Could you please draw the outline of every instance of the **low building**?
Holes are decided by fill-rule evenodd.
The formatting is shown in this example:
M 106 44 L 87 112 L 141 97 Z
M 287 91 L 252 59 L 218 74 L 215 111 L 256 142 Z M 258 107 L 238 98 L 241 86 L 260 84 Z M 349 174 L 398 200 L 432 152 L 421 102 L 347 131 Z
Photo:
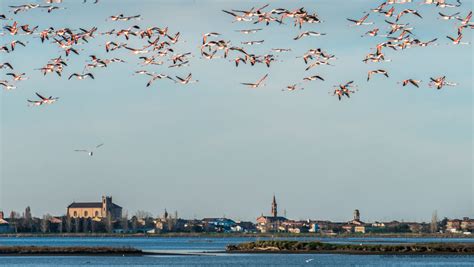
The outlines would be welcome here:
M 460 226 L 463 231 L 470 231 L 470 232 L 474 231 L 474 219 L 471 219 L 467 217 L 464 217 L 462 221 Z
M 310 224 L 310 228 L 309 226 L 308 232 L 315 233 L 317 233 L 319 231 L 319 227 L 318 223 L 313 222 L 311 223 Z
M 8 233 L 12 232 L 12 230 L 9 223 L 4 219 L 4 215 L 3 211 L 0 211 L 0 233 Z
M 203 218 L 202 221 L 203 226 L 206 231 L 211 232 L 230 232 L 232 227 L 236 226 L 236 224 L 233 220 L 225 218 Z
M 446 226 L 446 230 L 447 232 L 456 233 L 461 231 L 461 223 L 462 221 L 458 219 L 451 219 L 453 220 L 448 220 Z
M 104 196 L 102 198 L 102 202 L 74 202 L 70 204 L 67 208 L 67 215 L 73 218 L 94 218 L 101 219 L 105 218 L 110 214 L 112 220 L 119 220 L 122 216 L 122 207 L 112 202 L 112 197 Z
M 342 228 L 344 232 L 349 232 L 349 233 L 353 231 L 353 226 L 349 224 L 345 224 L 347 225 L 343 225 Z
M 249 221 L 236 221 L 236 225 L 231 228 L 232 231 L 237 232 L 255 232 L 256 230 L 255 224 Z
M 373 223 L 372 222 L 372 227 L 378 228 L 382 228 L 386 227 L 385 223 L 381 222 L 377 222 L 377 221 Z

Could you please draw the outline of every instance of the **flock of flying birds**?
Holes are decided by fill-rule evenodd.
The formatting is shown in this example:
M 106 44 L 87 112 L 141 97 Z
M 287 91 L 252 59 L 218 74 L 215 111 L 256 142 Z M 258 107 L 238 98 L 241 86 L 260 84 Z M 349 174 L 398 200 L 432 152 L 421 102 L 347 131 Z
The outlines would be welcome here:
M 12 36 L 13 40 L 0 47 L 0 53 L 16 53 L 20 46 L 26 47 L 29 42 L 40 42 L 44 44 L 52 44 L 58 47 L 59 54 L 34 71 L 39 71 L 44 75 L 55 75 L 62 77 L 69 59 L 87 52 L 80 48 L 98 36 L 103 36 L 110 39 L 99 46 L 108 54 L 120 49 L 128 50 L 139 62 L 142 69 L 134 70 L 133 74 L 148 77 L 147 87 L 152 86 L 155 81 L 162 80 L 184 85 L 199 82 L 193 79 L 192 73 L 180 76 L 158 73 L 144 69 L 151 66 L 167 65 L 168 69 L 184 68 L 190 65 L 190 58 L 194 56 L 192 52 L 179 53 L 174 46 L 182 40 L 179 32 L 171 33 L 167 27 L 145 27 L 138 25 L 137 21 L 142 20 L 141 15 L 126 15 L 122 14 L 112 15 L 107 18 L 108 23 L 121 22 L 133 22 L 130 27 L 114 29 L 102 32 L 96 27 L 85 29 L 56 28 L 50 27 L 43 29 L 27 24 L 20 23 L 14 18 L 0 13 L 0 20 L 5 22 L 1 36 Z M 427 41 L 423 41 L 415 38 L 414 29 L 409 23 L 402 23 L 403 17 L 414 16 L 423 20 L 423 11 L 411 9 L 395 9 L 407 0 L 387 0 L 368 11 L 360 18 L 346 18 L 350 23 L 349 27 L 362 27 L 375 25 L 362 36 L 374 37 L 378 36 L 386 39 L 375 46 L 375 52 L 367 54 L 362 61 L 366 63 L 389 62 L 385 55 L 387 49 L 398 51 L 413 47 L 424 47 L 438 45 L 437 38 Z M 306 38 L 320 37 L 329 34 L 315 31 L 301 31 L 304 24 L 316 24 L 324 22 L 318 14 L 307 11 L 304 7 L 293 10 L 281 8 L 270 9 L 269 3 L 260 7 L 247 10 L 221 10 L 232 18 L 232 22 L 262 26 L 236 30 L 243 35 L 250 35 L 263 31 L 265 26 L 272 24 L 294 24 L 301 32 L 292 39 L 296 41 Z M 216 32 L 202 34 L 202 40 L 199 50 L 201 59 L 210 60 L 219 58 L 227 59 L 238 67 L 242 64 L 249 64 L 253 66 L 261 64 L 269 68 L 278 58 L 277 54 L 291 52 L 292 48 L 273 48 L 266 54 L 260 55 L 252 52 L 252 46 L 264 44 L 265 40 L 246 41 L 235 44 L 220 37 L 224 34 Z M 471 43 L 463 41 L 463 34 L 466 29 L 473 29 L 474 25 L 471 21 L 472 13 L 451 12 L 462 5 L 459 0 L 453 5 L 444 1 L 423 0 L 422 4 L 432 4 L 439 8 L 439 19 L 457 21 L 457 31 L 454 36 L 446 36 L 452 45 L 467 45 Z M 67 75 L 68 79 L 95 79 L 94 69 L 108 68 L 113 64 L 126 64 L 131 61 L 115 57 L 101 59 L 92 53 L 81 72 L 74 72 Z M 305 65 L 305 72 L 325 66 L 331 66 L 336 57 L 320 48 L 312 48 L 297 58 L 302 58 Z M 8 71 L 5 75 L 8 79 L 1 80 L 0 85 L 7 90 L 15 89 L 20 82 L 29 78 L 25 72 L 15 72 L 14 62 L 2 62 L 0 68 Z M 45 5 L 35 4 L 27 4 L 12 6 L 10 12 L 13 16 L 23 12 L 32 12 L 36 9 L 44 10 L 50 14 L 66 8 L 53 4 L 55 0 L 47 0 Z M 353 80 L 334 86 L 329 93 L 341 100 L 345 97 L 349 97 L 358 90 Z M 283 91 L 303 90 L 302 84 L 317 80 L 324 82 L 324 78 L 317 74 L 312 74 L 302 79 L 302 83 L 295 83 L 284 87 Z M 55 103 L 60 98 L 51 96 L 47 97 L 36 92 L 36 100 L 27 99 L 30 106 L 40 106 Z M 447 81 L 446 76 L 431 77 L 428 85 L 440 90 L 445 86 L 455 86 L 456 83 Z M 250 88 L 257 88 L 265 86 L 265 80 L 270 76 L 266 74 L 255 82 L 242 82 L 241 84 Z M 377 75 L 382 75 L 389 79 L 389 72 L 385 69 L 375 68 L 367 73 L 367 82 Z M 410 77 L 398 82 L 402 85 L 419 87 L 423 81 Z M 368 20 L 375 15 L 384 17 L 385 25 L 376 25 Z M 133 38 L 142 42 L 143 46 L 134 48 L 128 41 Z M 35 37 L 39 40 L 16 40 L 17 36 Z M 384 28 L 388 29 L 384 35 L 379 35 Z M 99 0 L 88 1 L 96 5 Z M 93 155 L 92 151 L 80 150 Z

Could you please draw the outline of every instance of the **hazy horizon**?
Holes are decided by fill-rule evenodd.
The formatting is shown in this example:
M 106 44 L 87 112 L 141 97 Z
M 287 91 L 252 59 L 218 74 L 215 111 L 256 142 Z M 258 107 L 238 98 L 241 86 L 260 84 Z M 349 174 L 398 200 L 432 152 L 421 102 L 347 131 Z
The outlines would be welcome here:
M 68 1 L 63 4 L 67 9 L 48 12 L 32 10 L 13 16 L 19 24 L 39 25 L 38 29 L 68 27 L 72 29 L 98 27 L 99 32 L 128 27 L 132 25 L 168 27 L 170 33 L 180 32 L 183 42 L 176 45 L 176 53 L 193 52 L 189 67 L 170 69 L 163 65 L 145 68 L 161 73 L 182 77 L 190 73 L 200 82 L 183 86 L 159 79 L 147 89 L 148 78 L 131 74 L 142 68 L 137 58 L 124 49 L 106 53 L 103 44 L 117 37 L 99 36 L 80 46 L 80 55 L 70 55 L 62 78 L 36 70 L 64 52 L 55 45 L 25 36 L 14 37 L 30 42 L 11 53 L 0 53 L 1 62 L 12 62 L 16 73 L 26 72 L 29 79 L 18 83 L 16 90 L 0 92 L 1 110 L 0 210 L 23 212 L 28 205 L 36 217 L 44 214 L 63 215 L 71 202 L 99 202 L 102 195 L 108 195 L 131 216 L 138 210 L 150 211 L 154 216 L 177 210 L 181 218 L 222 217 L 254 221 L 261 213 L 270 214 L 271 196 L 276 195 L 280 215 L 286 209 L 288 218 L 349 221 L 354 209 L 360 209 L 362 221 L 390 220 L 429 221 L 434 210 L 442 217 L 474 217 L 472 111 L 472 45 L 449 45 L 446 36 L 456 35 L 455 21 L 438 20 L 438 11 L 449 14 L 459 11 L 463 17 L 471 10 L 473 1 L 464 1 L 461 8 L 439 10 L 433 6 L 411 4 L 395 6 L 398 12 L 405 8 L 418 9 L 424 19 L 408 15 L 400 20 L 415 27 L 414 33 L 422 42 L 437 38 L 438 46 L 414 47 L 400 51 L 384 50 L 391 62 L 364 64 L 362 60 L 383 37 L 359 37 L 375 26 L 350 27 L 346 18 L 359 18 L 383 1 L 347 1 L 335 7 L 334 1 L 271 1 L 268 9 L 305 7 L 310 13 L 316 12 L 324 22 L 320 24 L 305 24 L 300 31 L 289 19 L 286 25 L 232 23 L 233 18 L 220 10 L 247 9 L 267 3 L 259 1 L 131 1 L 101 0 L 97 5 Z M 263 55 L 273 48 L 292 48 L 290 53 L 278 53 L 278 60 L 268 69 L 264 64 L 235 66 L 229 59 L 202 60 L 198 52 L 205 32 L 220 32 L 220 38 L 240 46 L 240 41 L 265 40 L 264 44 L 246 48 Z M 88 56 L 93 54 L 101 58 L 122 57 L 128 64 L 115 63 L 104 69 L 94 69 L 95 80 L 66 80 L 71 73 L 81 72 Z M 337 57 L 332 66 L 323 66 L 307 71 L 300 56 L 310 49 L 319 47 Z M 354 80 L 359 90 L 348 99 L 339 100 L 328 93 L 335 85 Z M 28 107 L 25 99 L 32 99 L 35 92 L 60 97 L 59 101 L 50 106 Z M 305 90 L 290 92 L 280 90 L 313 74 L 324 76 L 325 81 L 303 82 Z M 438 90 L 427 86 L 429 78 L 443 76 L 459 85 Z M 107 17 L 122 13 L 129 15 L 141 14 L 143 20 L 127 22 L 104 21 Z M 268 73 L 267 86 L 255 90 L 242 86 L 240 82 L 253 82 Z M 328 34 L 320 37 L 306 37 L 294 42 L 293 37 L 308 29 Z M 386 68 L 391 77 L 375 76 L 367 83 L 367 70 Z M 384 17 L 370 12 L 369 20 L 385 31 Z M 403 87 L 396 82 L 410 78 L 422 80 L 424 85 Z M 93 157 L 73 151 L 92 147 L 104 143 Z M 8 6 L 19 1 L 7 0 L 0 3 L 0 14 L 12 15 Z M 263 28 L 259 33 L 244 35 L 234 30 Z M 12 40 L 12 35 L 0 36 L 2 45 Z M 138 47 L 138 38 L 132 37 L 129 46 Z M 472 40 L 471 30 L 465 29 L 465 40 Z M 3 80 L 8 70 L 1 70 Z M 1 27 L 13 22 L 4 20 Z

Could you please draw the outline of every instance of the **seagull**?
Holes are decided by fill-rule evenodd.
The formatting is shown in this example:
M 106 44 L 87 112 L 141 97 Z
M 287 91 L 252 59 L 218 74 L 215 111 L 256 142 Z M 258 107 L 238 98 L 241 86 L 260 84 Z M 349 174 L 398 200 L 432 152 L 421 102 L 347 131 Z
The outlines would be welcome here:
M 376 74 L 382 74 L 386 76 L 388 78 L 389 76 L 387 72 L 388 71 L 386 71 L 382 69 L 377 69 L 379 70 L 373 70 L 368 72 L 367 82 L 368 80 L 369 82 L 371 75 Z
M 94 76 L 90 73 L 81 74 L 77 73 L 74 73 L 70 75 L 68 79 L 69 81 L 72 77 L 76 77 L 78 80 L 82 80 L 87 78 L 88 77 L 92 78 L 93 80 L 94 78 Z
M 60 98 L 56 97 L 53 97 L 51 96 L 47 98 L 43 96 L 38 93 L 35 94 L 41 99 L 39 100 L 26 100 L 30 103 L 32 103 L 28 105 L 31 106 L 39 106 L 45 104 L 51 104 L 58 100 Z
M 257 88 L 261 86 L 262 84 L 262 86 L 266 85 L 261 83 L 267 78 L 268 74 L 265 75 L 259 80 L 255 83 L 241 83 L 242 85 L 246 85 L 250 87 L 251 88 Z
M 77 149 L 73 151 L 78 152 L 86 152 L 89 156 L 93 156 L 94 152 L 93 150 L 91 150 Z M 103 143 L 100 144 L 95 147 L 95 149 L 96 149 L 104 145 Z

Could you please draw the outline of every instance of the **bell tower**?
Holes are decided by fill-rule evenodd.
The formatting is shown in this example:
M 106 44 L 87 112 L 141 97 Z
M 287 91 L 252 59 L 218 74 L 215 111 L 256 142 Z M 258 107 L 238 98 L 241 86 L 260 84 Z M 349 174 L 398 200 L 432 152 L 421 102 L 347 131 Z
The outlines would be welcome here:
M 360 219 L 360 213 L 358 209 L 356 209 L 355 211 L 354 209 L 353 220 L 355 221 L 359 221 Z
M 277 205 L 275 195 L 273 195 L 272 207 L 271 208 L 271 213 L 273 217 L 277 217 Z
M 112 197 L 110 196 L 102 196 L 102 217 L 106 217 L 111 210 L 112 206 Z

